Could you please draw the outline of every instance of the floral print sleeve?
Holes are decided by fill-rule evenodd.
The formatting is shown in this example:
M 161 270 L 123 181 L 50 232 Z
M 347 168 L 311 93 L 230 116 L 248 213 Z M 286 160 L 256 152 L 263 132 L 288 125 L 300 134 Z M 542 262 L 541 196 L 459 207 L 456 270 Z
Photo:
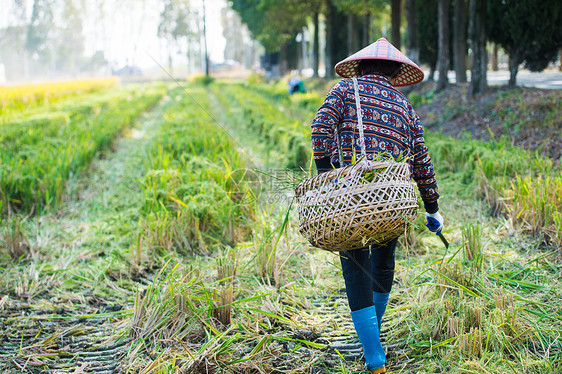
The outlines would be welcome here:
M 343 79 L 335 85 L 330 91 L 326 97 L 323 104 L 317 112 L 311 125 L 312 129 L 311 138 L 314 159 L 319 159 L 331 156 L 332 150 L 335 145 L 334 135 L 338 124 L 342 121 L 344 109 L 344 101 L 346 86 Z
M 426 146 L 423 133 L 424 129 L 419 117 L 410 104 L 412 122 L 411 126 L 413 145 L 413 151 L 414 155 L 413 162 L 413 178 L 417 184 L 421 197 L 424 202 L 434 202 L 438 200 L 439 196 L 435 174 L 433 165 Z

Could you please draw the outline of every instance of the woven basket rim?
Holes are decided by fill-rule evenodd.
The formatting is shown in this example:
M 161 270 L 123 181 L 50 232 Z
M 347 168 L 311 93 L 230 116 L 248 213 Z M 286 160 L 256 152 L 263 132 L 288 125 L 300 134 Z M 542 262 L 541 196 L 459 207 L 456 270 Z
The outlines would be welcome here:
M 301 196 L 309 190 L 314 187 L 324 183 L 333 181 L 334 179 L 347 176 L 358 165 L 347 165 L 347 166 L 336 168 L 322 173 L 310 178 L 308 178 L 298 184 L 295 188 L 295 195 L 297 198 Z M 375 161 L 370 161 L 372 167 L 371 170 L 381 169 L 385 169 L 391 166 L 404 165 L 409 167 L 408 163 L 403 161 L 387 160 L 379 160 Z
M 412 220 L 417 213 L 418 205 L 411 176 L 411 171 L 407 162 L 399 162 L 392 160 L 374 161 L 370 170 L 374 172 L 373 179 L 365 179 L 362 170 L 357 170 L 358 165 L 350 165 L 325 172 L 299 183 L 295 189 L 299 212 L 299 230 L 313 246 L 330 251 L 339 251 L 360 248 L 365 242 L 375 243 L 381 240 L 390 240 L 404 232 L 406 223 Z

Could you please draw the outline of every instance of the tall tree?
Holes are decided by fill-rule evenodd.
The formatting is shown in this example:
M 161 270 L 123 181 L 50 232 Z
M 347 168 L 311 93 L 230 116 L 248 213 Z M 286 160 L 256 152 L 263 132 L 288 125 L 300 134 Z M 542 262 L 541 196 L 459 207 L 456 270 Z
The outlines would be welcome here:
M 25 47 L 29 54 L 36 56 L 36 62 L 38 69 L 33 70 L 41 70 L 45 66 L 49 66 L 52 74 L 56 69 L 54 34 L 56 27 L 54 21 L 53 7 L 54 5 L 54 0 L 34 0 L 32 10 L 30 22 L 27 26 L 27 30 Z
M 325 77 L 330 78 L 334 77 L 334 65 L 335 61 L 334 54 L 334 44 L 336 29 L 334 24 L 334 20 L 336 17 L 336 8 L 331 0 L 326 0 L 325 13 L 326 31 L 326 36 L 325 69 Z
M 558 0 L 544 0 L 539 2 L 530 0 L 505 0 L 488 2 L 489 38 L 500 45 L 509 54 L 509 62 L 510 76 L 509 85 L 514 87 L 519 66 L 523 62 L 525 67 L 532 71 L 541 71 L 551 62 L 555 61 L 558 56 L 559 49 L 562 45 L 562 2 Z
M 367 7 L 366 5 L 368 0 L 332 0 L 338 10 L 338 12 L 345 15 L 347 27 L 343 34 L 346 36 L 346 55 L 350 55 L 358 50 L 360 42 L 360 36 L 363 32 L 362 25 L 357 22 L 358 17 L 365 13 Z M 340 25 L 333 25 L 339 29 Z M 337 47 L 341 49 L 343 47 L 339 46 Z M 339 32 L 344 31 L 340 29 Z
M 357 50 L 356 45 L 356 39 L 357 41 L 356 32 L 356 17 L 354 13 L 353 12 L 349 12 L 347 16 L 347 53 L 350 55 L 356 51 Z
M 280 53 L 280 60 L 281 74 L 284 74 L 287 64 L 287 59 L 290 46 L 294 47 L 295 39 L 296 35 L 302 31 L 302 27 L 306 25 L 306 17 L 309 13 L 310 9 L 310 3 L 296 0 L 232 0 L 232 8 L 239 13 L 242 20 L 248 27 L 254 38 L 259 41 L 269 54 Z
M 80 1 L 68 0 L 64 0 L 62 10 L 62 17 L 63 21 L 57 30 L 58 34 L 56 37 L 58 44 L 57 53 L 60 69 L 75 75 L 78 71 L 77 61 L 83 54 L 84 48 L 83 22 L 82 18 L 84 14 L 84 3 Z
M 189 16 L 190 12 L 188 0 L 163 0 L 164 7 L 160 15 L 160 22 L 158 26 L 157 36 L 167 41 L 168 47 L 168 56 L 169 74 L 173 76 L 173 64 L 172 55 L 173 51 L 179 47 L 183 39 L 188 37 L 191 33 L 189 22 Z
M 334 65 L 339 61 L 357 50 L 353 47 L 357 38 L 359 27 L 360 25 L 348 23 L 347 27 L 343 27 L 350 14 L 356 15 L 361 13 L 364 8 L 365 4 L 364 0 L 326 0 L 326 77 L 330 78 L 334 76 Z M 354 34 L 350 38 L 349 33 Z
M 469 5 L 469 26 L 468 30 L 469 40 L 469 44 L 472 52 L 470 60 L 471 78 L 471 83 L 469 89 L 469 95 L 473 96 L 487 91 L 487 66 L 486 43 L 486 0 L 470 0 Z
M 232 8 L 239 13 L 243 22 L 246 23 L 250 31 L 253 35 L 264 47 L 268 52 L 275 52 L 279 51 L 282 45 L 295 38 L 296 34 L 301 31 L 302 27 L 306 25 L 306 10 L 308 4 L 294 0 L 232 0 Z
M 453 36 L 454 62 L 456 78 L 456 83 L 464 83 L 467 81 L 466 70 L 467 45 L 466 34 L 466 4 L 465 0 L 455 0 L 454 21 L 453 26 L 454 24 Z
M 347 37 L 347 29 L 342 27 L 343 22 L 346 18 L 346 12 L 340 9 L 340 7 L 336 7 L 332 13 L 331 24 L 326 26 L 332 30 L 332 38 L 331 40 L 332 44 L 331 48 L 332 58 L 332 64 L 335 65 L 335 64 L 350 55 L 346 49 L 341 47 L 345 45 Z M 346 11 L 352 11 L 350 8 Z M 331 67 L 332 70 L 334 66 Z
M 416 0 L 406 0 L 405 5 L 405 9 L 407 24 L 406 53 L 411 60 L 419 64 L 419 48 L 418 43 L 416 7 Z
M 225 38 L 224 59 L 236 61 L 242 64 L 245 62 L 245 48 L 243 34 L 244 27 L 238 14 L 229 7 L 224 7 L 221 11 L 222 18 L 221 21 L 223 28 L 223 37 Z
M 371 42 L 370 37 L 370 29 L 372 25 L 373 16 L 377 16 L 377 13 L 385 13 L 388 5 L 388 0 L 331 0 L 331 2 L 335 4 L 338 10 L 349 15 L 348 20 L 352 18 L 352 22 L 348 23 L 348 28 L 347 32 L 348 36 L 348 53 L 354 53 L 360 48 L 367 46 Z M 362 28 L 357 20 L 362 16 Z
M 16 35 L 22 38 L 26 38 L 25 32 L 24 28 L 27 21 L 27 11 L 26 2 L 22 0 L 14 0 L 13 5 L 14 18 L 18 19 L 18 26 L 13 28 L 9 27 L 11 34 L 20 34 L 20 35 Z M 28 79 L 30 75 L 29 62 L 29 49 L 24 47 L 22 51 L 23 52 L 22 61 L 23 68 L 23 72 L 25 79 Z M 20 31 L 22 31 L 21 35 L 20 32 Z
M 437 91 L 439 91 L 445 88 L 448 83 L 448 79 L 447 75 L 449 68 L 450 61 L 449 58 L 449 16 L 450 0 L 438 0 L 438 27 L 439 31 L 438 42 L 438 63 L 437 63 L 439 75 Z
M 203 21 L 203 38 L 204 44 L 205 74 L 208 78 L 209 74 L 209 58 L 207 44 L 206 17 L 206 13 L 205 0 L 202 0 Z
M 391 42 L 397 49 L 401 49 L 401 37 L 400 33 L 401 19 L 401 14 L 402 0 L 391 0 Z
M 319 41 L 319 11 L 320 10 L 316 9 L 313 14 L 313 25 L 314 29 L 313 40 L 313 76 L 318 78 L 319 74 L 318 72 L 319 68 L 319 56 L 320 52 Z
M 26 42 L 25 46 L 28 52 L 42 54 L 48 47 L 48 41 L 55 27 L 53 17 L 52 4 L 50 0 L 34 0 L 32 10 L 31 19 L 27 28 Z
M 363 15 L 363 26 L 362 37 L 362 41 L 361 45 L 364 46 L 370 44 L 370 30 L 371 16 L 371 12 L 370 7 L 367 6 Z
M 5 67 L 6 77 L 9 79 L 21 79 L 26 78 L 26 73 L 24 59 L 27 54 L 27 50 L 24 48 L 25 42 L 25 31 L 24 26 L 9 26 L 4 28 L 0 29 L 0 50 L 1 60 Z
M 490 67 L 492 71 L 497 71 L 499 70 L 498 61 L 498 45 L 497 43 L 493 43 L 492 50 L 492 55 L 490 59 Z
M 429 80 L 433 80 L 437 62 L 438 40 L 438 25 L 435 21 L 435 17 L 438 13 L 437 0 L 416 0 L 417 18 L 417 27 L 420 52 L 419 58 L 420 62 L 426 64 L 430 67 Z

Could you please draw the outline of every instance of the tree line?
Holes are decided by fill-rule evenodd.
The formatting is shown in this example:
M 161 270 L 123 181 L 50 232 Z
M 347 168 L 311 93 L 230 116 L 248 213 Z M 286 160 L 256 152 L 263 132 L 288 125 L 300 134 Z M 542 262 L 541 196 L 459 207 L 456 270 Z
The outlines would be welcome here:
M 522 65 L 533 71 L 539 71 L 558 58 L 562 44 L 562 0 L 258 0 L 232 0 L 224 5 L 230 5 L 266 52 L 261 65 L 278 65 L 280 75 L 299 67 L 299 60 L 310 59 L 314 76 L 319 76 L 320 65 L 325 65 L 325 77 L 333 77 L 336 63 L 382 36 L 386 37 L 417 63 L 429 66 L 431 80 L 437 71 L 439 90 L 447 85 L 447 72 L 454 69 L 457 82 L 467 82 L 467 70 L 471 75 L 471 93 L 477 93 L 486 89 L 486 74 L 490 44 L 495 52 L 499 46 L 509 57 L 510 85 L 515 85 L 518 68 Z M 11 23 L 0 29 L 0 63 L 5 63 L 8 75 L 17 72 L 26 78 L 34 67 L 50 73 L 96 73 L 110 65 L 101 42 L 113 38 L 103 26 L 116 9 L 128 33 L 136 34 L 133 46 L 123 46 L 132 51 L 128 63 L 134 66 L 135 50 L 143 48 L 140 33 L 146 12 L 158 11 L 159 27 L 154 30 L 168 54 L 168 71 L 172 73 L 173 58 L 182 52 L 189 63 L 188 71 L 197 70 L 195 62 L 204 70 L 209 66 L 206 50 L 204 3 L 211 0 L 123 0 L 119 2 L 72 0 L 5 0 L 9 7 Z M 229 19 L 231 11 L 224 9 L 223 20 L 224 34 L 229 55 L 248 56 L 247 45 L 236 35 L 239 20 Z M 86 32 L 102 35 L 94 38 L 100 47 L 90 56 L 84 56 Z M 90 28 L 86 31 L 85 20 L 89 20 Z M 496 53 L 491 53 L 491 63 Z
M 101 75 L 106 74 L 110 70 L 126 70 L 123 74 L 131 73 L 135 66 L 135 59 L 142 53 L 144 40 L 141 31 L 152 32 L 168 55 L 168 70 L 172 74 L 172 58 L 177 56 L 181 52 L 189 62 L 188 70 L 206 69 L 203 36 L 205 26 L 201 6 L 203 0 L 176 0 L 121 0 L 117 2 L 108 0 L 4 0 L 3 4 L 6 15 L 0 19 L 0 67 L 4 65 L 8 78 L 15 80 L 50 77 L 75 76 L 80 74 Z M 121 36 L 115 34 L 115 30 L 126 33 L 130 42 L 126 45 L 117 46 L 122 50 L 117 55 L 127 57 L 127 62 L 119 61 L 111 57 L 111 40 Z M 143 23 L 149 17 L 158 19 L 157 28 L 151 23 L 149 27 Z M 118 27 L 109 30 L 105 27 L 112 23 L 118 23 Z
M 231 5 L 274 62 L 278 62 L 281 75 L 297 66 L 299 49 L 296 37 L 308 25 L 312 26 L 312 65 L 314 77 L 319 75 L 320 39 L 325 39 L 323 55 L 327 78 L 334 77 L 333 66 L 339 61 L 384 35 L 400 50 L 405 42 L 405 52 L 416 63 L 429 65 L 431 80 L 438 71 L 438 90 L 448 85 L 447 71 L 454 69 L 457 83 L 467 82 L 467 68 L 471 73 L 470 93 L 474 94 L 484 91 L 487 85 L 486 74 L 488 63 L 487 43 L 493 43 L 509 55 L 510 85 L 515 85 L 518 68 L 522 64 L 532 71 L 541 71 L 558 58 L 562 44 L 562 1 L 556 0 L 419 0 L 232 0 Z M 390 28 L 385 24 L 389 20 Z

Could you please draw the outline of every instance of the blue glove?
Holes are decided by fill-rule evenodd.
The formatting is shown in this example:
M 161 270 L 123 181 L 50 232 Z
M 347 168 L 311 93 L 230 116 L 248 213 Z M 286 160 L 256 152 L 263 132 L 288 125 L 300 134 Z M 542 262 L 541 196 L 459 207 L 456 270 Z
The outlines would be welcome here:
M 438 211 L 436 213 L 429 214 L 431 213 L 426 213 L 426 217 L 427 221 L 426 225 L 429 230 L 437 235 L 441 233 L 442 232 L 444 219 L 443 218 Z

